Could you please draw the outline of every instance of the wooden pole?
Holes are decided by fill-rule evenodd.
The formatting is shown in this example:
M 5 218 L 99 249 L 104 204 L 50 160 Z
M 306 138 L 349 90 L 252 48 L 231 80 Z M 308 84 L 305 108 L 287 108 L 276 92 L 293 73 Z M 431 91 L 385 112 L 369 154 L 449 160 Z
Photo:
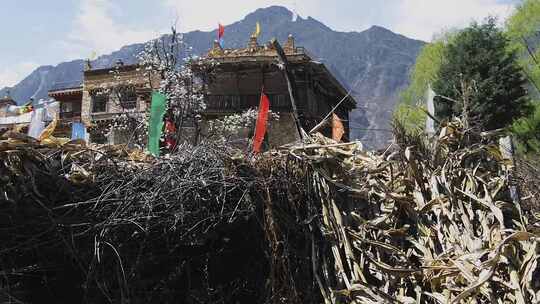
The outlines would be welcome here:
M 290 96 L 293 115 L 298 133 L 303 140 L 307 135 L 303 129 L 300 122 L 299 118 L 298 111 L 295 100 L 296 91 L 296 84 L 294 80 L 294 76 L 291 71 L 289 67 L 290 67 L 285 53 L 283 49 L 279 43 L 276 39 L 272 39 L 271 43 L 277 52 L 279 60 L 280 60 L 281 68 L 284 74 L 285 78 L 287 82 L 289 94 Z
M 511 135 L 507 136 L 499 139 L 499 147 L 502 155 L 504 159 L 510 160 L 510 165 L 505 167 L 511 181 L 516 174 L 516 169 L 517 164 L 515 160 L 515 155 L 513 139 Z M 520 205 L 521 201 L 518 187 L 515 185 L 510 185 L 510 195 L 515 205 Z

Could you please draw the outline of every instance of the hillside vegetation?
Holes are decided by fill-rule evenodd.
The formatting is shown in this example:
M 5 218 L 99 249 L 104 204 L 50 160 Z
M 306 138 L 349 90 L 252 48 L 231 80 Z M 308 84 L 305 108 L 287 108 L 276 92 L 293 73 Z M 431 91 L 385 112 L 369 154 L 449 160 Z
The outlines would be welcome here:
M 401 100 L 394 113 L 410 129 L 422 130 L 425 126 L 426 114 L 425 98 L 429 85 L 440 97 L 435 100 L 438 119 L 443 119 L 463 113 L 463 96 L 467 94 L 469 118 L 482 123 L 485 130 L 503 128 L 514 134 L 519 153 L 531 155 L 540 152 L 539 147 L 540 122 L 538 122 L 539 102 L 540 65 L 538 60 L 540 53 L 538 46 L 540 25 L 540 0 L 527 0 L 520 4 L 513 15 L 509 17 L 502 28 L 495 26 L 495 20 L 489 19 L 482 24 L 473 23 L 467 28 L 444 33 L 422 49 L 411 75 L 411 85 L 401 93 Z M 481 29 L 487 31 L 482 35 Z

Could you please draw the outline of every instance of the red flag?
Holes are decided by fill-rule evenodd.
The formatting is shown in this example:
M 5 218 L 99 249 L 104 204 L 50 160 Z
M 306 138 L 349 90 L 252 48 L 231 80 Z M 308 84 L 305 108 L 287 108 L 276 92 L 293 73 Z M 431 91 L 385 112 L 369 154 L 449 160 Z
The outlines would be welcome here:
M 345 132 L 343 123 L 342 123 L 340 118 L 334 113 L 333 112 L 332 121 L 332 139 L 338 142 L 340 142 Z
M 167 149 L 171 150 L 176 147 L 176 142 L 175 138 L 176 132 L 176 128 L 174 124 L 171 120 L 167 119 L 166 118 L 165 127 L 165 144 Z
M 220 38 L 223 38 L 225 30 L 225 29 L 223 25 L 219 23 L 218 26 L 218 41 L 222 39 Z
M 253 142 L 253 150 L 255 153 L 259 153 L 261 148 L 262 143 L 264 139 L 267 128 L 268 115 L 270 103 L 268 97 L 262 91 L 260 101 L 258 117 L 257 119 L 254 139 Z

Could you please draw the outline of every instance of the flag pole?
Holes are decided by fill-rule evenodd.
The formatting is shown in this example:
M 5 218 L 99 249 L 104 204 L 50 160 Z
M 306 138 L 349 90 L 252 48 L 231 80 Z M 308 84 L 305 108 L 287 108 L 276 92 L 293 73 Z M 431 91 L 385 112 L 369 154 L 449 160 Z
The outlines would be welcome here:
M 288 61 L 285 53 L 278 41 L 276 39 L 272 39 L 271 43 L 277 52 L 279 58 L 283 66 L 282 69 L 286 80 L 291 101 L 291 104 L 293 112 L 293 116 L 296 124 L 297 130 L 299 134 L 301 139 L 305 139 L 307 136 L 306 132 L 303 129 L 300 122 L 297 108 L 295 100 L 296 88 L 296 84 L 294 80 L 294 76 L 290 70 Z

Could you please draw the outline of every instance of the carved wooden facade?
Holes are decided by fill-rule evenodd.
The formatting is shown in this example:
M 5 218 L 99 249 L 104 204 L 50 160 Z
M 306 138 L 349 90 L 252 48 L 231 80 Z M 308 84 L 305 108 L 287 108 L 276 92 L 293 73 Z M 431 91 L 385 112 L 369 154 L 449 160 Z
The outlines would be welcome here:
M 207 106 L 206 117 L 210 119 L 251 108 L 258 107 L 261 89 L 269 96 L 272 111 L 280 113 L 280 130 L 270 130 L 269 134 L 271 146 L 287 143 L 295 139 L 297 134 L 292 115 L 291 101 L 288 86 L 283 72 L 277 63 L 277 53 L 270 44 L 265 46 L 258 45 L 256 38 L 252 36 L 247 47 L 243 49 L 223 50 L 217 42 L 204 60 L 212 60 L 218 63 L 213 71 L 206 88 L 207 94 L 206 100 Z M 309 130 L 322 120 L 340 100 L 346 99 L 335 112 L 343 122 L 345 129 L 345 140 L 349 139 L 349 112 L 356 106 L 356 102 L 323 64 L 314 61 L 305 49 L 296 47 L 294 43 L 294 39 L 291 35 L 284 46 L 284 50 L 290 65 L 296 86 L 295 97 L 301 123 L 305 130 Z M 329 136 L 332 132 L 329 125 L 321 131 Z

